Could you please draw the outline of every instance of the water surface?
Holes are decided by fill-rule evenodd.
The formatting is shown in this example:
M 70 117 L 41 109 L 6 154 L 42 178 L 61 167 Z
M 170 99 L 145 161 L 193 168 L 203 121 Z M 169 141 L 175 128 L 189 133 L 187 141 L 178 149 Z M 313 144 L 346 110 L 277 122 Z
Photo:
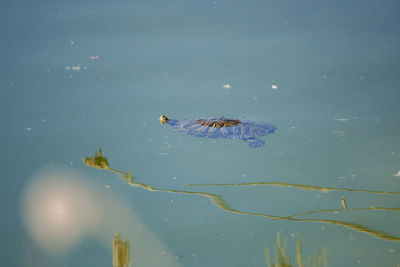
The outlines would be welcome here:
M 158 260 L 170 266 L 266 266 L 263 247 L 276 248 L 276 234 L 287 239 L 287 253 L 294 256 L 297 239 L 301 239 L 304 259 L 326 247 L 328 266 L 397 266 L 400 262 L 400 177 L 396 176 L 400 169 L 400 110 L 399 106 L 400 60 L 398 1 L 356 1 L 303 1 L 298 3 L 277 1 L 100 1 L 56 3 L 52 2 L 4 1 L 1 10 L 1 79 L 0 116 L 3 181 L 0 210 L 2 230 L 0 263 L 10 266 L 110 266 L 112 262 L 112 238 L 115 232 L 130 241 L 133 266 L 149 266 Z M 162 114 L 175 119 L 220 116 L 270 123 L 277 127 L 276 133 L 262 137 L 267 146 L 251 149 L 241 140 L 201 138 L 182 134 L 160 124 L 157 119 Z M 112 170 L 93 168 L 84 164 L 81 157 L 93 157 L 100 147 Z M 26 204 L 36 191 L 49 198 L 37 198 L 39 207 Z M 57 237 L 75 237 L 58 247 Z M 47 211 L 49 221 L 41 221 L 39 215 Z M 49 229 L 35 228 L 35 224 L 48 225 Z M 139 248 L 144 241 L 151 249 Z M 133 179 L 126 179 L 128 171 Z

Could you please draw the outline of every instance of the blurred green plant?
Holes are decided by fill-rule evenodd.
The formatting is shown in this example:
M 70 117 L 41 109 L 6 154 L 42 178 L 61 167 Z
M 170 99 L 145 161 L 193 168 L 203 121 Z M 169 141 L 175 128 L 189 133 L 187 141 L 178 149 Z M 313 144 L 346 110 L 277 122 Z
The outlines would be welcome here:
M 275 251 L 274 262 L 271 260 L 269 248 L 265 245 L 264 250 L 265 260 L 269 267 L 292 267 L 296 266 L 301 267 L 327 267 L 327 259 L 326 261 L 327 249 L 322 249 L 318 251 L 315 257 L 309 256 L 306 262 L 302 259 L 304 258 L 301 249 L 301 243 L 299 239 L 297 240 L 296 247 L 295 260 L 297 265 L 291 262 L 288 256 L 286 247 L 287 243 L 287 239 L 285 238 L 282 244 L 280 237 L 280 230 L 277 234 L 276 247 Z
M 113 267 L 131 267 L 132 265 L 132 261 L 129 255 L 130 255 L 130 243 L 126 240 L 122 241 L 120 235 L 117 233 L 115 233 L 113 239 Z

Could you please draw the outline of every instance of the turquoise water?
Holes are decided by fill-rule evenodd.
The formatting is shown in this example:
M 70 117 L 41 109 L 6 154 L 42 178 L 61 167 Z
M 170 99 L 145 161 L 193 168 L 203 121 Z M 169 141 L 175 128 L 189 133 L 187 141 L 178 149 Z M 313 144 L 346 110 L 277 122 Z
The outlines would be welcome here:
M 400 74 L 400 4 L 396 1 L 302 1 L 297 3 L 276 1 L 106 1 L 47 3 L 4 1 L 1 10 L 1 73 L 0 122 L 2 179 L 0 212 L 1 216 L 0 263 L 5 266 L 112 266 L 112 235 L 118 233 L 130 242 L 134 266 L 266 266 L 264 246 L 274 251 L 277 233 L 287 240 L 286 253 L 294 263 L 297 239 L 301 241 L 303 258 L 314 257 L 318 251 L 325 250 L 328 266 L 400 266 L 400 176 L 400 110 L 399 106 Z M 276 133 L 262 137 L 267 146 L 251 149 L 241 140 L 199 138 L 178 133 L 157 120 L 163 114 L 175 119 L 221 116 L 274 124 L 277 128 Z M 84 164 L 82 157 L 92 157 L 101 148 L 113 171 L 96 169 Z M 128 181 L 120 176 L 129 171 L 136 180 Z

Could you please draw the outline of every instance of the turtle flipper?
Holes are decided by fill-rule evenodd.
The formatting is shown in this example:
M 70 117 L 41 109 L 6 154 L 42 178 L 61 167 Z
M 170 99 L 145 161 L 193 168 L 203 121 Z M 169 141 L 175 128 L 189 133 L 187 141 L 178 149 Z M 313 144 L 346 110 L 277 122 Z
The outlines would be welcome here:
M 263 146 L 265 145 L 265 141 L 260 139 L 254 138 L 244 138 L 243 140 L 247 143 L 250 148 L 254 148 Z

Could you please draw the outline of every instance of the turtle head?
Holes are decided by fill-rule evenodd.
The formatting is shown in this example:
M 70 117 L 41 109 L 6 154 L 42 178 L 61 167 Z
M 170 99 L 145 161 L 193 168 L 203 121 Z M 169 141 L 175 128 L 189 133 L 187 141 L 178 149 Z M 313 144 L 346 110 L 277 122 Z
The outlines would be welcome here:
M 162 124 L 166 124 L 167 123 L 169 119 L 164 115 L 161 115 L 159 118 L 160 123 Z

